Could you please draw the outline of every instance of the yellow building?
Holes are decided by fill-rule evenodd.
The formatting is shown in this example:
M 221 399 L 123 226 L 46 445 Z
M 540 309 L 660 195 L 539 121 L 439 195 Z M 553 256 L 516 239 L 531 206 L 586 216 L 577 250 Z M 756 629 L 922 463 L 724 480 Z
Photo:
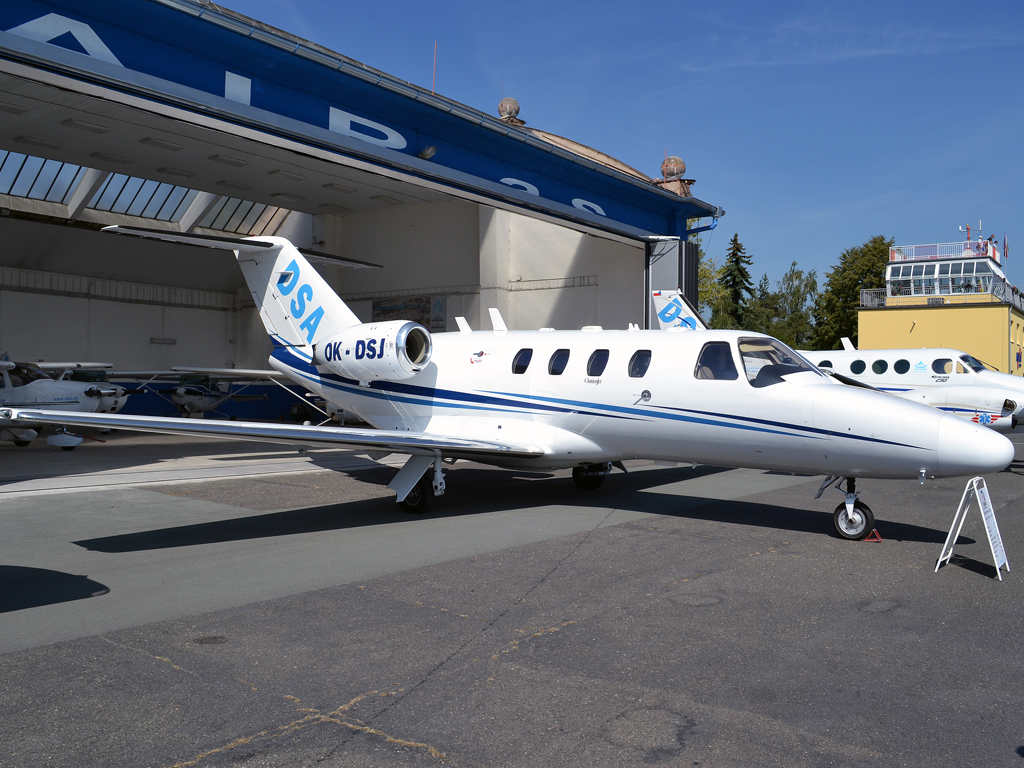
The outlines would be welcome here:
M 963 350 L 1003 372 L 1024 376 L 1024 297 L 1007 281 L 1001 265 L 1001 254 L 991 239 L 986 241 L 892 247 L 886 275 L 886 289 L 862 290 L 858 319 L 859 348 L 868 349 L 945 347 Z

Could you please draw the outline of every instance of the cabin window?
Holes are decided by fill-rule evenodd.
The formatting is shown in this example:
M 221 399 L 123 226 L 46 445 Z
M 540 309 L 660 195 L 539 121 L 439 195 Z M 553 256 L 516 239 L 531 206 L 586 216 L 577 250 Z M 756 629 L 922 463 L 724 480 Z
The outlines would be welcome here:
M 952 359 L 937 359 L 932 362 L 931 368 L 935 374 L 948 374 L 952 373 Z
M 850 370 L 852 374 L 858 375 L 864 372 L 866 367 L 866 363 L 862 360 L 854 360 L 850 366 Z
M 735 366 L 730 345 L 726 342 L 708 342 L 702 349 L 698 359 L 694 374 L 696 379 L 734 380 L 738 379 L 738 373 Z
M 587 376 L 596 377 L 603 374 L 609 358 L 609 350 L 605 349 L 600 349 L 593 352 L 587 364 Z
M 632 378 L 642 378 L 646 373 L 650 364 L 652 355 L 651 350 L 639 350 L 633 354 L 630 360 L 628 368 L 628 375 Z
M 804 372 L 814 372 L 813 368 L 796 353 L 777 340 L 764 337 L 739 340 L 739 349 L 748 381 L 755 387 L 760 388 L 783 382 L 786 375 Z
M 960 359 L 964 364 L 976 372 L 981 372 L 987 369 L 997 370 L 970 355 L 962 355 Z
M 819 368 L 829 368 L 829 369 L 833 368 L 833 363 L 829 360 L 821 360 L 818 365 Z
M 940 276 L 944 276 L 949 274 L 950 268 L 950 263 L 944 263 L 939 265 L 939 272 Z
M 884 360 L 875 360 L 872 365 L 872 371 L 876 374 L 880 375 L 886 372 L 888 368 L 888 363 Z
M 570 354 L 570 350 L 566 349 L 557 349 L 552 355 L 549 361 L 548 372 L 551 375 L 561 375 L 565 369 L 569 359 Z
M 532 358 L 533 350 L 529 348 L 522 349 L 516 354 L 512 363 L 512 370 L 513 374 L 523 374 L 526 372 Z
M 910 364 L 908 360 L 904 359 L 900 359 L 895 363 L 893 367 L 894 371 L 898 374 L 906 374 L 910 368 Z
M 50 379 L 41 369 L 20 365 L 16 365 L 8 371 L 12 387 L 18 387 L 26 385 L 33 381 Z

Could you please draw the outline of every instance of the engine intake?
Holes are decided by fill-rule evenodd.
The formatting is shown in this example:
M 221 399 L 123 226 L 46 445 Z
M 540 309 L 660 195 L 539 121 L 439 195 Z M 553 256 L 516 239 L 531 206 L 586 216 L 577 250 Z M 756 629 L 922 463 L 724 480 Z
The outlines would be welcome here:
M 316 344 L 314 348 L 313 363 L 345 377 L 361 381 L 407 379 L 419 373 L 429 364 L 432 351 L 431 335 L 426 328 L 416 322 L 402 320 L 357 325 L 344 330 Z

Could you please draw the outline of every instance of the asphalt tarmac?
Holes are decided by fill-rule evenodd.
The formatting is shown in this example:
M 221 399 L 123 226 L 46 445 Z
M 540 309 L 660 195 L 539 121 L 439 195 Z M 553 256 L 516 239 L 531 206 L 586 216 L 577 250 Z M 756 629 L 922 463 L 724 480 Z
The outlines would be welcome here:
M 862 498 L 875 512 L 882 543 L 846 542 L 832 534 L 831 512 L 842 496 L 831 489 L 814 501 L 821 478 L 637 462 L 593 493 L 578 492 L 564 472 L 512 473 L 460 462 L 448 472 L 448 491 L 428 516 L 404 516 L 385 487 L 400 459 L 376 463 L 348 452 L 316 451 L 303 455 L 264 445 L 116 434 L 66 453 L 38 442 L 23 450 L 0 442 L 0 766 L 1024 766 L 1023 564 L 997 581 L 981 516 L 972 509 L 950 565 L 933 570 L 967 479 L 916 482 L 861 481 Z M 987 478 L 1010 566 L 1024 553 L 1024 460 Z

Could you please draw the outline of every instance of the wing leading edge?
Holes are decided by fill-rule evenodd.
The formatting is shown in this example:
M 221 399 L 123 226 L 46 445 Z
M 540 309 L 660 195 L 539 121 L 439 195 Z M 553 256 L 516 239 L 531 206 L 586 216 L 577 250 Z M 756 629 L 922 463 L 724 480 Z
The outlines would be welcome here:
M 446 455 L 461 458 L 513 457 L 532 458 L 543 456 L 545 452 L 538 446 L 465 439 L 421 432 L 369 430 L 217 420 L 205 420 L 24 409 L 0 409 L 0 418 L 27 423 L 119 429 L 157 433 L 309 446 L 363 448 L 415 455 L 433 455 L 440 451 Z

